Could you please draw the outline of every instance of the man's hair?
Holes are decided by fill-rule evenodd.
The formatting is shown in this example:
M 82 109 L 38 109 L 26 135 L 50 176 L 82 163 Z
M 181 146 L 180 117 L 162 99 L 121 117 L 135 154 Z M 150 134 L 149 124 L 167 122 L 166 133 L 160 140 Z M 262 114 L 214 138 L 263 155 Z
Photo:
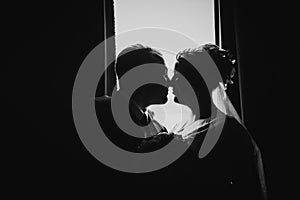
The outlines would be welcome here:
M 149 63 L 154 63 L 161 64 L 165 65 L 165 62 L 160 52 L 154 49 L 140 44 L 136 44 L 126 48 L 120 52 L 117 58 L 115 66 L 115 70 L 118 77 L 119 78 L 120 78 L 127 72 L 137 66 Z
M 212 44 L 204 44 L 206 45 L 201 45 L 200 47 L 192 49 L 186 49 L 180 52 L 176 55 L 177 63 L 177 68 L 180 70 L 180 66 L 182 62 L 187 62 L 187 58 L 190 57 L 196 56 L 204 53 L 204 52 L 208 53 L 216 65 L 221 75 L 222 79 L 225 84 L 229 82 L 232 83 L 232 81 L 231 81 L 235 74 L 236 70 L 236 60 L 229 50 L 226 50 L 222 49 L 216 45 Z M 192 71 L 192 69 L 181 69 L 182 70 L 188 70 Z M 192 67 L 192 65 L 189 66 Z

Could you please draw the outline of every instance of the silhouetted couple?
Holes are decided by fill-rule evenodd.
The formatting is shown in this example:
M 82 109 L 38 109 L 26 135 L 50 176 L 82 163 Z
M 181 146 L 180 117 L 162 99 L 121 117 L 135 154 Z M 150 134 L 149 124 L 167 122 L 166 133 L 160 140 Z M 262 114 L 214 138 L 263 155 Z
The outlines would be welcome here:
M 100 124 L 107 137 L 116 145 L 125 150 L 137 153 L 143 153 L 152 152 L 164 147 L 172 141 L 179 145 L 187 145 L 187 149 L 180 158 L 165 168 L 152 172 L 140 174 L 133 174 L 111 170 L 116 174 L 118 186 L 124 183 L 130 188 L 148 191 L 157 188 L 173 193 L 180 192 L 194 193 L 205 199 L 225 198 L 236 199 L 263 199 L 266 194 L 264 175 L 260 151 L 251 136 L 243 125 L 238 115 L 226 94 L 226 90 L 233 82 L 236 64 L 235 60 L 229 52 L 211 44 L 207 44 L 197 48 L 183 50 L 177 54 L 174 75 L 171 79 L 167 76 L 167 67 L 161 53 L 154 49 L 140 45 L 134 45 L 123 50 L 117 57 L 115 68 L 119 85 L 115 88 L 112 97 L 96 102 L 96 112 Z M 221 82 L 212 80 L 209 86 L 198 68 L 204 67 L 203 60 L 207 56 L 214 62 L 221 74 Z M 113 114 L 112 107 L 116 107 L 114 112 L 130 112 L 130 120 L 141 129 L 129 134 L 118 126 L 120 119 L 116 120 L 116 114 Z M 126 77 L 130 72 L 144 65 L 145 73 L 135 72 L 141 77 L 136 77 L 136 81 L 146 79 L 153 78 L 153 83 L 144 84 L 132 91 L 135 80 L 131 77 Z M 215 130 L 221 127 L 221 131 L 218 136 Z M 206 153 L 204 148 L 211 149 Z M 173 112 L 177 107 L 179 111 Z

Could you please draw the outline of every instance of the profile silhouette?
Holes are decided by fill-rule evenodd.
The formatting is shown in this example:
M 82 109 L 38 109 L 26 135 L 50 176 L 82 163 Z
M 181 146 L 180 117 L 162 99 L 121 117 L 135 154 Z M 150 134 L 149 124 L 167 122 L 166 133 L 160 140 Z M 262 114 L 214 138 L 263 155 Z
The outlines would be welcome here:
M 152 121 L 146 113 L 146 107 L 152 104 L 158 104 L 166 102 L 167 86 L 169 80 L 166 75 L 167 71 L 164 60 L 160 52 L 152 48 L 144 46 L 140 44 L 136 44 L 129 47 L 120 52 L 115 63 L 115 70 L 117 77 L 117 83 L 114 89 L 112 97 L 98 101 L 95 103 L 98 120 L 106 136 L 116 145 L 125 150 L 133 152 L 141 152 L 138 148 L 143 138 L 156 134 L 165 128 L 156 122 L 154 125 Z M 134 91 L 132 95 L 127 94 L 128 84 L 122 79 L 125 74 L 136 68 L 147 64 L 148 68 L 155 68 L 153 76 L 157 80 L 153 80 L 162 84 L 151 83 L 141 86 Z M 119 107 L 116 109 L 129 109 L 129 113 L 132 121 L 137 125 L 141 127 L 147 127 L 147 129 L 142 129 L 136 133 L 127 133 L 119 127 L 114 118 L 111 108 L 113 98 L 118 101 L 123 102 L 128 99 L 130 105 L 126 105 L 123 107 Z
M 236 61 L 233 55 L 227 50 L 221 49 L 216 45 L 210 44 L 206 44 L 197 48 L 191 49 L 185 49 L 177 54 L 177 61 L 175 65 L 175 74 L 171 81 L 171 85 L 174 85 L 175 94 L 179 97 L 179 101 L 191 107 L 193 110 L 197 108 L 197 104 L 191 102 L 185 93 L 186 91 L 181 89 L 181 84 L 183 77 L 190 83 L 197 97 L 200 112 L 196 119 L 206 119 L 209 123 L 209 127 L 203 131 L 200 128 L 189 148 L 182 158 L 182 162 L 186 162 L 196 167 L 191 170 L 191 180 L 202 180 L 196 182 L 200 185 L 206 185 L 205 181 L 210 182 L 214 185 L 220 186 L 220 183 L 224 184 L 226 190 L 231 191 L 230 195 L 232 198 L 255 199 L 266 199 L 266 190 L 261 155 L 259 149 L 251 135 L 241 121 L 235 109 L 231 103 L 226 91 L 234 81 L 233 80 L 236 69 Z M 204 54 L 209 55 L 219 70 L 222 80 L 219 82 L 215 82 L 213 87 L 209 90 L 205 83 L 204 79 L 195 67 L 203 67 L 203 65 L 194 66 L 189 60 L 205 58 Z M 221 125 L 222 118 L 217 117 L 225 115 L 224 125 L 218 139 L 212 148 L 204 158 L 201 158 L 201 149 L 214 139 L 214 130 Z M 179 160 L 177 165 L 185 167 Z M 224 189 L 218 188 L 223 192 Z
M 230 197 L 232 199 L 265 199 L 266 189 L 260 151 L 250 134 L 242 123 L 227 95 L 226 90 L 233 82 L 236 64 L 234 57 L 229 52 L 222 49 L 215 45 L 207 44 L 194 49 L 187 49 L 182 51 L 177 54 L 177 61 L 175 65 L 175 72 L 169 86 L 174 87 L 174 94 L 169 96 L 173 98 L 176 95 L 180 104 L 186 105 L 192 110 L 195 117 L 190 121 L 172 133 L 155 135 L 144 140 L 141 148 L 154 150 L 159 147 L 162 147 L 166 140 L 175 139 L 179 145 L 189 145 L 188 149 L 180 158 L 170 165 L 156 173 L 150 173 L 148 180 L 154 184 L 157 179 L 161 180 L 161 184 L 167 185 L 167 188 L 174 188 L 183 185 L 194 191 L 201 190 L 202 195 L 213 199 L 216 196 Z M 195 59 L 201 60 L 206 58 L 203 54 L 208 55 L 214 62 L 220 72 L 222 80 L 214 83 L 213 87 L 209 90 L 205 83 L 204 79 L 195 67 L 203 67 L 203 65 L 193 66 L 190 60 Z M 211 150 L 206 153 L 204 157 L 199 156 L 205 146 L 209 145 L 216 137 L 216 132 L 223 122 L 224 125 L 216 141 L 212 142 Z M 196 95 L 196 102 L 193 102 L 190 97 L 190 93 L 183 88 L 184 81 L 188 81 Z M 200 112 L 195 111 L 199 108 Z
M 114 119 L 111 108 L 111 99 L 96 102 L 96 110 L 98 119 L 102 129 L 109 139 L 119 147 L 132 152 L 141 153 L 153 152 L 163 147 L 172 141 L 179 145 L 188 145 L 187 149 L 182 156 L 168 166 L 157 171 L 136 175 L 130 174 L 124 175 L 124 181 L 136 188 L 150 188 L 159 182 L 164 190 L 171 191 L 177 188 L 186 188 L 190 191 L 200 191 L 201 196 L 213 199 L 219 196 L 234 199 L 264 199 L 266 192 L 260 151 L 250 134 L 240 120 L 225 91 L 233 81 L 236 64 L 235 60 L 231 54 L 215 45 L 207 44 L 194 49 L 187 49 L 178 53 L 175 68 L 175 73 L 171 81 L 166 78 L 166 69 L 163 58 L 159 52 L 149 47 L 138 45 L 127 48 L 118 55 L 115 68 L 119 82 L 119 87 L 114 90 L 113 97 L 122 100 L 129 98 L 129 104 L 127 108 L 134 123 L 141 127 L 150 127 L 146 134 L 142 131 L 138 134 L 142 137 L 136 137 L 127 134 L 119 128 Z M 136 67 L 150 63 L 149 68 L 160 67 L 154 79 L 166 85 L 148 84 L 138 88 L 130 95 L 126 93 L 128 86 L 122 77 Z M 189 61 L 190 58 L 202 59 L 203 54 L 209 55 L 220 71 L 222 80 L 214 83 L 213 87 L 209 90 L 203 78 Z M 165 121 L 155 117 L 162 106 L 164 110 L 161 116 L 173 110 L 173 105 L 183 106 L 192 113 L 191 117 L 175 128 L 171 131 L 162 125 Z M 209 152 L 203 157 L 199 157 L 204 145 L 214 137 L 215 132 L 209 130 L 215 130 L 224 122 L 220 135 Z M 197 98 L 191 100 L 190 93 L 183 88 L 184 81 L 188 81 Z M 174 99 L 178 96 L 178 101 Z M 195 67 L 204 67 L 200 65 Z

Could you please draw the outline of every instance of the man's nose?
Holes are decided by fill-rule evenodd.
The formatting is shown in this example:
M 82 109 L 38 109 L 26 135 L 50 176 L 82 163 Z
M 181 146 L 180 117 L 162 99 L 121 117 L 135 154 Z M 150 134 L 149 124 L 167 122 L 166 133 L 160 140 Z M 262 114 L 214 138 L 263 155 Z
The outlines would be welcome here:
M 169 85 L 171 81 L 167 74 L 166 74 L 163 76 L 166 82 L 167 87 Z

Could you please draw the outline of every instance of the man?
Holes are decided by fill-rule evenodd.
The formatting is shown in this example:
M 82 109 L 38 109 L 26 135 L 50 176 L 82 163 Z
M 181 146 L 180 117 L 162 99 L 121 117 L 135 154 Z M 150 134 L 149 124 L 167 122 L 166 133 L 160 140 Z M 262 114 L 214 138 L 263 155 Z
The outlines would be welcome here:
M 96 113 L 101 127 L 108 138 L 116 145 L 125 150 L 133 152 L 139 152 L 138 148 L 143 138 L 156 134 L 165 128 L 149 118 L 146 112 L 146 107 L 152 104 L 158 104 L 166 102 L 167 87 L 168 79 L 166 75 L 167 71 L 164 60 L 160 52 L 149 47 L 144 46 L 140 44 L 138 44 L 127 48 L 120 52 L 116 60 L 115 69 L 118 80 L 115 88 L 112 97 L 96 101 Z M 123 80 L 123 76 L 130 71 L 144 65 L 151 70 L 153 78 L 160 84 L 155 84 L 149 83 L 138 88 L 131 94 L 128 93 L 130 82 Z M 117 112 L 119 113 L 123 110 L 127 110 L 129 108 L 130 117 L 135 124 L 141 127 L 141 129 L 135 132 L 128 134 L 121 128 L 112 113 L 112 101 L 120 103 L 115 103 Z M 140 73 L 139 76 L 149 76 L 149 74 Z M 129 105 L 124 103 L 128 101 Z M 134 82 L 136 80 L 130 80 Z

